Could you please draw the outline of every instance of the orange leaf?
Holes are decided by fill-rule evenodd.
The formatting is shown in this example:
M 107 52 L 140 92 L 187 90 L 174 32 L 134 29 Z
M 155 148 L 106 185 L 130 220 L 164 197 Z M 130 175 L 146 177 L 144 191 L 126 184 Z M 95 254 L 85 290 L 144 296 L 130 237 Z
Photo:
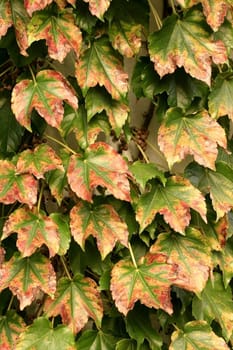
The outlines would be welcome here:
M 83 0 L 87 3 L 89 3 L 89 8 L 92 15 L 96 16 L 101 19 L 103 19 L 103 16 L 104 14 L 107 10 L 110 4 L 111 0 Z
M 32 16 L 33 12 L 42 10 L 47 6 L 53 2 L 53 0 L 24 0 L 24 6 L 26 9 L 29 15 Z

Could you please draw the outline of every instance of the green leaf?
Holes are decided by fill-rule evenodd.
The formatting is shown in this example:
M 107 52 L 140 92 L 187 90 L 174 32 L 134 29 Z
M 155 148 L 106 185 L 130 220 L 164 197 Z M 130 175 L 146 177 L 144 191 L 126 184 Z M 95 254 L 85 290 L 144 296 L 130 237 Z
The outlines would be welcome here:
M 56 169 L 51 171 L 50 172 L 45 174 L 45 176 L 46 182 L 47 182 L 50 189 L 51 193 L 57 201 L 60 206 L 65 194 L 65 190 L 68 186 L 67 178 L 66 176 L 66 172 L 59 169 Z
M 33 109 L 34 108 L 46 121 L 51 126 L 59 128 L 64 114 L 63 100 L 73 107 L 75 109 L 77 109 L 78 105 L 77 99 L 74 91 L 66 79 L 58 72 L 50 70 L 43 70 L 39 72 L 34 80 L 25 79 L 16 84 L 12 93 L 12 109 L 18 122 L 30 131 L 31 120 L 30 115 Z
M 222 280 L 222 276 L 218 273 L 214 273 L 214 277 L 213 281 L 209 280 L 207 283 L 206 287 L 201 294 L 200 298 L 199 300 L 196 296 L 193 300 L 193 314 L 196 319 L 202 320 L 206 320 L 210 324 L 214 320 L 220 324 L 224 338 L 228 341 L 232 334 L 233 328 L 233 305 L 231 289 L 228 286 L 225 290 Z
M 159 184 L 153 183 L 151 189 L 140 197 L 136 209 L 136 218 L 140 225 L 140 231 L 142 232 L 153 220 L 156 214 L 159 213 L 163 215 L 166 222 L 176 231 L 184 234 L 186 228 L 189 224 L 191 216 L 190 213 L 190 207 L 198 212 L 199 212 L 204 221 L 206 221 L 206 207 L 204 198 L 198 190 L 192 186 L 190 182 L 185 179 L 178 176 L 174 176 L 167 179 L 165 186 Z
M 142 188 L 144 191 L 148 181 L 154 178 L 158 178 L 165 187 L 166 181 L 166 179 L 163 172 L 159 170 L 158 169 L 153 163 L 143 163 L 139 161 L 135 161 L 131 166 L 130 164 L 129 169 L 132 173 L 136 181 Z
M 169 263 L 176 264 L 179 268 L 179 274 L 176 285 L 187 290 L 197 293 L 200 293 L 204 288 L 212 270 L 213 266 L 211 256 L 211 250 L 207 241 L 199 230 L 188 228 L 184 237 L 175 233 L 164 233 L 159 235 L 155 243 L 150 247 L 150 252 L 154 254 L 158 253 L 167 256 Z
M 176 162 L 180 162 L 188 154 L 193 155 L 196 162 L 214 170 L 218 151 L 217 148 L 218 145 L 224 148 L 227 148 L 227 142 L 224 130 L 216 121 L 211 118 L 206 110 L 190 115 L 185 113 L 179 108 L 169 108 L 167 111 L 158 132 L 158 142 L 160 149 L 164 154 L 171 169 Z
M 75 155 L 71 155 L 67 173 L 68 181 L 73 191 L 81 198 L 92 203 L 92 198 L 93 190 L 98 186 L 106 187 L 110 193 L 111 193 L 117 198 L 123 200 L 130 201 L 130 192 L 129 183 L 127 177 L 128 173 L 128 167 L 126 161 L 112 147 L 105 143 L 101 142 L 96 142 L 88 147 L 84 156 L 80 154 Z
M 77 80 L 85 95 L 90 87 L 94 87 L 98 84 L 105 87 L 113 99 L 119 100 L 123 97 L 125 97 L 128 90 L 128 75 L 124 72 L 123 67 L 122 61 L 116 51 L 114 51 L 106 37 L 103 37 L 93 42 L 90 48 L 85 49 L 82 53 L 79 61 L 76 67 L 76 76 Z
M 39 317 L 34 321 L 32 325 L 29 326 L 25 332 L 21 334 L 20 339 L 15 349 L 16 350 L 33 350 L 31 349 L 40 350 L 56 350 L 60 349 L 65 350 L 76 350 L 76 348 L 73 334 L 68 327 L 59 325 L 55 328 L 53 328 L 49 320 L 43 317 Z
M 0 316 L 0 348 L 2 349 L 11 350 L 15 349 L 16 344 L 18 340 L 19 336 L 24 330 L 26 326 L 23 320 L 15 311 L 11 310 L 4 315 L 5 316 Z
M 97 241 L 97 246 L 101 254 L 102 260 L 113 250 L 116 243 L 118 241 L 123 245 L 127 247 L 128 245 L 128 231 L 126 223 L 122 220 L 118 214 L 111 205 L 107 204 L 97 205 L 91 205 L 87 203 L 81 201 L 73 207 L 70 213 L 70 225 L 72 234 L 76 242 L 84 249 L 86 239 L 91 235 L 95 237 Z
M 48 53 L 51 58 L 62 63 L 66 56 L 70 51 L 72 49 L 78 58 L 80 52 L 82 40 L 82 35 L 80 30 L 75 24 L 75 20 L 73 14 L 67 11 L 65 13 L 64 9 L 63 11 L 59 13 L 57 17 L 53 16 L 49 11 L 38 12 L 34 14 L 27 28 L 28 30 L 28 45 L 30 46 L 33 42 L 45 39 L 48 47 Z
M 149 313 L 148 312 L 145 308 L 141 307 L 135 307 L 134 310 L 130 311 L 127 316 L 126 319 L 126 329 L 128 333 L 131 338 L 136 340 L 137 341 L 137 345 L 138 347 L 142 345 L 145 339 L 146 340 L 147 340 L 150 346 L 150 350 L 161 350 L 162 344 L 162 338 L 158 335 L 156 330 L 152 325 L 152 323 L 149 317 Z
M 232 240 L 229 240 L 221 252 L 215 252 L 215 261 L 218 263 L 223 274 L 223 280 L 225 289 L 226 289 L 230 282 L 233 276 L 233 251 Z
M 212 330 L 210 326 L 204 321 L 191 321 L 184 326 L 184 330 L 179 330 L 175 331 L 172 335 L 172 341 L 169 350 L 198 350 L 196 349 L 205 350 L 229 350 L 227 345 L 222 338 L 218 337 Z
M 100 327 L 103 314 L 103 310 L 102 301 L 95 281 L 79 274 L 75 276 L 72 280 L 67 278 L 61 278 L 58 283 L 57 290 L 54 298 L 48 298 L 45 303 L 44 309 L 48 317 L 60 315 L 63 323 L 69 326 L 74 334 L 78 333 L 85 325 L 90 317 L 95 321 L 97 327 Z
M 118 341 L 116 345 L 116 350 L 136 350 L 138 349 L 136 341 L 132 339 L 123 339 L 119 341 Z
M 87 350 L 115 350 L 116 342 L 116 338 L 113 336 L 109 334 L 104 333 L 100 330 L 101 331 L 90 330 L 86 330 L 81 336 L 78 340 L 77 343 L 77 347 L 78 349 Z
M 151 59 L 154 64 L 154 68 L 161 77 L 169 73 L 173 73 L 177 67 L 184 67 L 185 71 L 195 78 L 205 82 L 210 86 L 211 74 L 211 62 L 218 64 L 227 62 L 227 54 L 224 44 L 220 41 L 214 42 L 206 27 L 204 18 L 201 12 L 194 8 L 187 12 L 182 19 L 175 15 L 168 16 L 164 23 L 162 29 L 152 34 L 149 40 L 149 50 Z
M 14 295 L 16 295 L 20 302 L 20 309 L 23 310 L 24 308 L 32 303 L 32 301 L 36 299 L 39 291 L 42 291 L 52 296 L 54 295 L 56 288 L 56 276 L 52 266 L 49 260 L 39 253 L 36 253 L 29 257 L 23 258 L 17 253 L 9 260 L 3 263 L 0 269 L 0 291 L 8 287 Z
M 69 248 L 71 240 L 71 235 L 69 221 L 69 217 L 66 215 L 61 214 L 61 213 L 56 212 L 50 214 L 50 217 L 55 224 L 57 225 L 59 233 L 60 240 L 59 241 L 59 246 L 58 255 L 60 255 L 61 256 L 66 254 Z

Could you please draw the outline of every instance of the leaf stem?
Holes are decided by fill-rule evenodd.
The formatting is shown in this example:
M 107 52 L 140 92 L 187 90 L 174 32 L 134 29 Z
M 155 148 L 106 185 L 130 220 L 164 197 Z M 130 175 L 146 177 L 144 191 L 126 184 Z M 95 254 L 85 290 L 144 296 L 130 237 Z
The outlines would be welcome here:
M 14 295 L 12 294 L 9 304 L 7 310 L 8 312 L 11 308 L 14 300 Z
M 43 181 L 42 183 L 39 195 L 37 206 L 37 212 L 39 215 L 41 204 L 42 198 L 44 189 L 44 185 L 45 185 Z
M 7 68 L 2 72 L 0 73 L 0 77 L 4 76 L 8 71 L 12 70 L 13 67 L 11 66 Z
M 170 0 L 170 2 L 172 9 L 173 14 L 176 14 L 177 16 L 176 6 L 175 8 L 174 0 Z
M 162 22 L 159 16 L 157 9 L 156 9 L 151 1 L 152 0 L 148 0 L 148 5 L 149 3 L 150 8 L 155 20 L 156 24 L 158 28 L 159 31 L 162 27 Z
M 63 256 L 60 256 L 61 261 L 64 268 L 66 274 L 69 280 L 73 280 L 72 279 L 71 275 L 67 267 L 66 262 Z
M 150 163 L 150 162 L 146 154 L 143 150 L 141 146 L 137 143 L 136 144 L 137 146 L 144 159 L 146 162 L 146 163 Z
M 129 241 L 128 246 L 129 250 L 132 261 L 135 268 L 138 269 L 138 268 L 134 254 L 132 248 L 131 244 Z
M 35 86 L 37 83 L 37 82 L 33 71 L 30 65 L 28 65 L 30 72 Z
M 77 153 L 72 149 L 64 143 L 61 141 L 60 141 L 53 137 L 47 134 L 44 135 L 44 136 L 54 142 L 60 145 L 68 151 L 73 154 L 76 155 Z

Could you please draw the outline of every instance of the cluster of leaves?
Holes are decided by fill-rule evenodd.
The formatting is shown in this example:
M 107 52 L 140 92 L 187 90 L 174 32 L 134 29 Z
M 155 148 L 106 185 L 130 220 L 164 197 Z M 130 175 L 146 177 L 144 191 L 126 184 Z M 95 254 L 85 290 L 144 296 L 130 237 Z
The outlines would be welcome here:
M 232 300 L 233 254 L 233 157 L 232 153 L 233 89 L 233 8 L 231 0 L 171 0 L 165 9 L 162 21 L 152 0 L 0 0 L 0 119 L 0 206 L 1 210 L 0 283 L 0 348 L 6 350 L 76 349 L 85 350 L 130 350 L 230 349 L 233 343 L 233 304 Z M 159 127 L 156 139 L 161 152 L 158 161 L 148 159 L 147 148 L 157 148 L 145 139 L 146 147 L 142 147 L 132 130 L 129 96 L 133 94 L 150 102 Z M 130 79 L 124 67 L 125 58 L 136 64 Z M 122 151 L 122 141 L 125 147 L 137 147 L 140 153 L 135 157 L 131 151 Z M 157 31 L 150 33 L 149 23 L 150 15 L 157 24 Z

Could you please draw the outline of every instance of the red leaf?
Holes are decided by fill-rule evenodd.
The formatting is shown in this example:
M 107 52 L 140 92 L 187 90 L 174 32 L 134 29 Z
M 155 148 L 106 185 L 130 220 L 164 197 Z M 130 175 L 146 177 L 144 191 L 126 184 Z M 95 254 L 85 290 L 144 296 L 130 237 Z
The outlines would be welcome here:
M 26 9 L 29 15 L 32 16 L 33 12 L 37 11 L 42 10 L 47 6 L 53 2 L 53 0 L 24 0 L 24 6 Z
M 104 14 L 107 10 L 110 4 L 111 0 L 84 0 L 84 1 L 89 3 L 89 7 L 91 14 L 96 16 L 101 19 L 102 19 Z

